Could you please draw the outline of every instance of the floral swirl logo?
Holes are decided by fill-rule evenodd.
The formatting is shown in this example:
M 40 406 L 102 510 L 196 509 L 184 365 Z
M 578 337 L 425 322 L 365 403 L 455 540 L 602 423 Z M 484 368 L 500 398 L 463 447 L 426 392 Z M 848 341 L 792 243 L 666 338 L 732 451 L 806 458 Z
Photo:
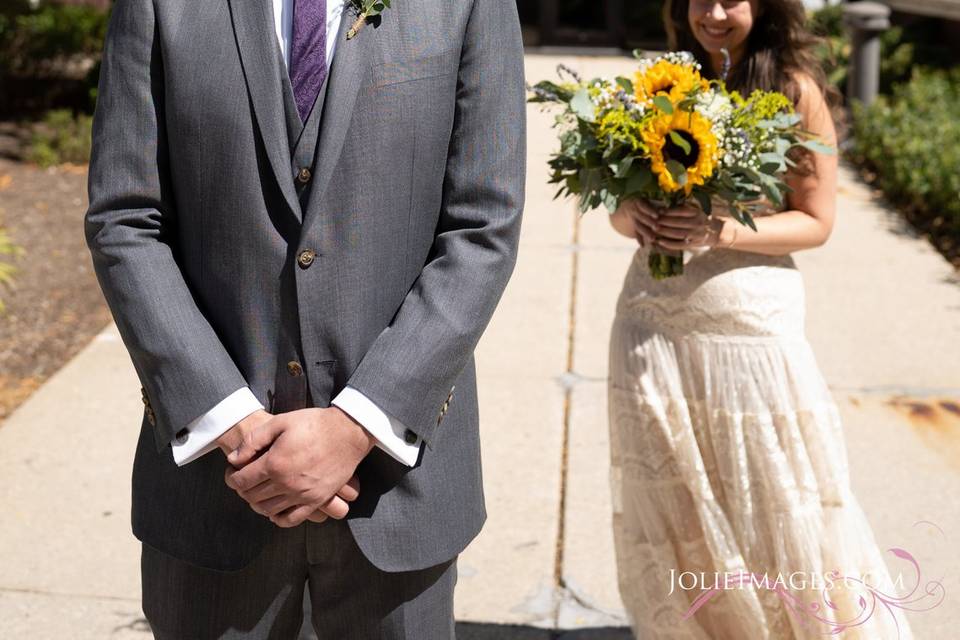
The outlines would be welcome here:
M 924 581 L 919 563 L 911 553 L 901 548 L 890 548 L 890 552 L 903 561 L 912 569 L 912 586 L 906 594 L 887 593 L 863 578 L 845 575 L 838 570 L 830 571 L 820 576 L 824 586 L 819 590 L 821 601 L 807 602 L 792 593 L 791 589 L 804 589 L 806 581 L 798 588 L 795 584 L 796 572 L 787 578 L 781 575 L 772 581 L 768 575 L 742 571 L 718 575 L 710 587 L 706 588 L 701 584 L 703 591 L 691 604 L 681 619 L 686 621 L 718 594 L 728 589 L 743 588 L 762 588 L 776 593 L 784 604 L 787 612 L 803 626 L 821 628 L 827 636 L 840 634 L 847 630 L 863 625 L 881 610 L 892 617 L 900 638 L 900 623 L 894 610 L 920 612 L 932 610 L 942 604 L 945 598 L 945 590 L 941 578 Z M 829 592 L 840 582 L 856 597 L 856 612 L 843 619 L 836 619 L 841 609 Z M 929 524 L 942 534 L 942 530 L 933 523 L 923 521 L 915 524 Z M 689 588 L 684 586 L 682 573 L 679 578 L 681 588 Z M 896 582 L 903 586 L 903 572 Z M 819 576 L 809 574 L 816 583 Z

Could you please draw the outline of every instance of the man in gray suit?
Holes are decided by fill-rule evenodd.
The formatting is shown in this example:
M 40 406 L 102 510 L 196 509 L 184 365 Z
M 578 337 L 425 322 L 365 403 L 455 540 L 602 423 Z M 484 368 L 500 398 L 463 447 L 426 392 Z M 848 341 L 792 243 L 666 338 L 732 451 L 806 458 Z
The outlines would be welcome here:
M 394 0 L 391 6 L 341 0 L 116 0 L 107 35 L 94 122 L 85 231 L 99 281 L 142 385 L 144 413 L 133 469 L 133 530 L 142 543 L 143 608 L 157 638 L 293 638 L 301 626 L 305 584 L 309 586 L 315 630 L 326 638 L 452 638 L 456 557 L 479 532 L 484 519 L 473 351 L 515 265 L 524 185 L 525 117 L 522 50 L 515 0 Z

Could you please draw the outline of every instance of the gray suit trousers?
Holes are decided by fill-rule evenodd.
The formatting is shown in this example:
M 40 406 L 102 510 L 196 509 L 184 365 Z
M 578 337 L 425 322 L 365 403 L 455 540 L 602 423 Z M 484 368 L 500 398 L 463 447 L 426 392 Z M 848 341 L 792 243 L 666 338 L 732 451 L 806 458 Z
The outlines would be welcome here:
M 240 571 L 226 572 L 199 567 L 156 550 L 146 543 L 142 547 L 143 608 L 157 640 L 295 640 L 304 622 L 304 588 L 309 585 L 311 622 L 319 640 L 454 639 L 453 594 L 457 576 L 455 560 L 422 570 L 403 572 L 383 572 L 370 563 L 357 546 L 346 522 L 329 520 L 323 523 L 306 522 L 294 528 L 279 530 L 255 561 Z

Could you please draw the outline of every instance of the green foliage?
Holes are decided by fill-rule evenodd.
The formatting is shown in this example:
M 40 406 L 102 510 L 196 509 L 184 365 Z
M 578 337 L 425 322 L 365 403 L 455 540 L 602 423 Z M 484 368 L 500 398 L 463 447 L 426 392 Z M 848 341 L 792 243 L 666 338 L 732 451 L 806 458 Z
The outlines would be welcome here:
M 82 5 L 43 4 L 36 9 L 30 9 L 27 3 L 15 3 L 13 7 L 0 11 L 0 57 L 3 67 L 2 71 L 21 74 L 36 72 L 53 61 L 80 55 L 98 55 L 102 48 L 106 30 L 108 13 L 96 8 Z
M 943 37 L 940 32 L 943 22 L 933 18 L 915 17 L 907 24 L 894 26 L 880 35 L 881 59 L 880 89 L 882 93 L 889 93 L 893 85 L 908 80 L 913 67 L 918 65 L 936 68 L 949 68 L 955 61 L 950 52 L 950 47 L 943 46 Z M 842 20 L 842 4 L 830 5 L 809 14 L 809 25 L 812 31 L 824 39 L 815 52 L 827 74 L 827 81 L 845 93 L 850 60 L 851 48 L 849 36 L 844 28 Z
M 385 9 L 389 9 L 391 5 L 391 0 L 352 0 L 352 4 L 357 13 L 357 19 L 347 32 L 347 39 L 351 39 L 355 37 L 367 20 L 378 20 Z
M 0 108 L 11 109 L 34 108 L 39 105 L 69 104 L 92 111 L 98 76 L 98 63 L 107 29 L 109 13 L 98 8 L 82 5 L 66 5 L 44 2 L 34 9 L 24 0 L 3 0 L 0 7 Z
M 960 242 L 960 67 L 950 72 L 923 70 L 915 70 L 910 81 L 896 86 L 891 96 L 884 96 L 867 108 L 854 104 L 854 136 L 853 159 L 875 172 L 877 184 L 891 201 L 905 209 L 908 217 L 922 229 L 931 233 L 936 244 L 949 255 L 954 255 Z
M 12 257 L 20 254 L 23 250 L 14 245 L 2 228 L 0 228 L 0 257 L 7 256 Z M 0 285 L 8 286 L 12 283 L 13 275 L 16 270 L 9 262 L 0 259 Z M 0 299 L 0 311 L 4 311 L 4 304 L 2 299 Z
M 74 115 L 69 109 L 59 109 L 48 112 L 43 122 L 36 125 L 27 151 L 27 159 L 45 167 L 68 162 L 79 164 L 87 163 L 90 156 L 92 116 L 85 114 Z
M 573 81 L 540 81 L 531 88 L 530 102 L 561 107 L 555 121 L 561 148 L 549 158 L 550 183 L 560 185 L 555 197 L 576 196 L 581 213 L 604 205 L 612 214 L 625 199 L 639 198 L 661 206 L 671 207 L 692 199 L 709 216 L 713 200 L 723 203 L 737 221 L 756 230 L 752 214 L 771 203 L 779 207 L 789 187 L 783 177 L 793 164 L 789 152 L 800 145 L 816 152 L 834 153 L 801 128 L 801 119 L 786 96 L 775 92 L 754 91 L 747 99 L 728 91 L 723 83 L 702 81 L 697 64 L 689 53 L 671 52 L 653 60 L 640 60 L 635 83 L 627 78 L 596 78 L 586 81 L 573 71 L 559 65 L 558 74 Z M 675 255 L 650 259 L 651 274 L 658 279 L 682 273 L 682 261 Z M 629 92 L 636 84 L 640 92 Z M 667 90 L 656 89 L 666 82 Z

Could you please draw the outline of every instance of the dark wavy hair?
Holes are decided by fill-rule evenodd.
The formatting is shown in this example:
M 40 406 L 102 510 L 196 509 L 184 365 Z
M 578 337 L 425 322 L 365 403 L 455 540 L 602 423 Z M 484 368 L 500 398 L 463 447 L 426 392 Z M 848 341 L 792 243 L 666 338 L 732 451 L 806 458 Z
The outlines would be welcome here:
M 844 118 L 840 107 L 842 99 L 838 90 L 827 82 L 824 70 L 814 52 L 823 40 L 808 29 L 806 11 L 801 0 L 758 0 L 762 9 L 756 17 L 747 41 L 743 59 L 731 69 L 726 81 L 727 86 L 738 91 L 745 96 L 754 89 L 781 91 L 797 105 L 801 96 L 801 88 L 794 77 L 800 72 L 810 77 L 823 93 L 839 132 Z M 663 11 L 663 17 L 670 49 L 691 51 L 703 67 L 703 74 L 708 77 L 716 77 L 709 56 L 692 33 L 688 19 L 689 0 L 666 0 Z

